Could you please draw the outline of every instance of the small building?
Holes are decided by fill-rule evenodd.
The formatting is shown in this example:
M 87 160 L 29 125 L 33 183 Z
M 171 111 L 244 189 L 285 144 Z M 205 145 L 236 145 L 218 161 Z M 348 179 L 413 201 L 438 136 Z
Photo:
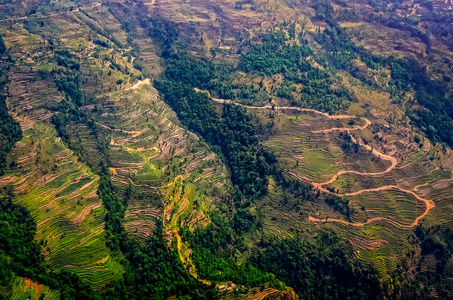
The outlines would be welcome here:
M 225 289 L 225 285 L 220 285 L 219 287 L 218 285 L 218 290 L 221 291 Z

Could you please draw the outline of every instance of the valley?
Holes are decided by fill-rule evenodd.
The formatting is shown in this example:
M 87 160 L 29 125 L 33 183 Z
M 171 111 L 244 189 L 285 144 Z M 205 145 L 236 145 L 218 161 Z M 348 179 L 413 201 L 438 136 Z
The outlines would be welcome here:
M 22 134 L 0 160 L 0 194 L 5 212 L 23 207 L 35 225 L 26 230 L 34 236 L 36 263 L 29 264 L 10 247 L 0 248 L 1 262 L 11 274 L 0 278 L 0 294 L 7 299 L 137 299 L 147 297 L 154 299 L 349 299 L 357 293 L 359 299 L 449 299 L 453 285 L 451 245 L 453 172 L 451 98 L 453 94 L 451 36 L 451 3 L 436 1 L 260 1 L 183 0 L 128 1 L 6 0 L 0 3 L 0 32 L 6 51 L 1 53 L 7 113 L 19 124 Z M 14 218 L 4 220 L 10 229 L 22 230 Z M 237 284 L 236 289 L 218 291 L 220 285 Z M 440 22 L 446 30 L 435 29 Z

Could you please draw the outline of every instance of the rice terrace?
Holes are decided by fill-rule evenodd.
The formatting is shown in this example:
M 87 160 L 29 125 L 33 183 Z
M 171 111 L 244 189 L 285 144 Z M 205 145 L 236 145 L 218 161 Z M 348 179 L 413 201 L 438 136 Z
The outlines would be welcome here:
M 453 299 L 453 2 L 446 0 L 0 0 L 0 299 L 162 299 L 285 300 L 310 299 Z
M 382 153 L 368 145 L 365 145 L 359 142 L 352 136 L 350 138 L 352 142 L 363 147 L 377 157 L 391 162 L 391 165 L 384 171 L 373 173 L 361 172 L 350 170 L 346 170 L 338 171 L 329 181 L 320 183 L 310 181 L 315 188 L 325 193 L 343 196 L 354 196 L 362 193 L 371 192 L 376 192 L 391 189 L 395 189 L 412 195 L 419 201 L 423 202 L 426 207 L 425 211 L 419 216 L 418 216 L 410 226 L 411 227 L 417 226 L 420 219 L 421 219 L 435 206 L 434 202 L 420 197 L 413 192 L 394 185 L 388 185 L 370 189 L 365 189 L 349 193 L 338 194 L 324 187 L 333 183 L 337 180 L 339 176 L 350 173 L 362 176 L 380 176 L 388 173 L 395 169 L 398 164 L 397 159 L 392 156 Z M 354 116 L 344 115 L 331 115 L 312 109 L 305 109 L 298 107 L 273 107 L 268 105 L 262 107 L 244 106 L 249 109 L 271 109 L 277 111 L 295 110 L 299 112 L 308 112 L 318 114 L 326 117 L 332 120 L 341 119 L 362 119 L 366 125 L 348 128 L 346 127 L 338 127 L 315 131 L 311 133 L 329 133 L 337 131 L 349 134 L 353 131 L 358 130 L 364 130 L 373 123 L 367 119 Z M 349 225 L 358 226 L 363 226 L 365 223 L 358 223 L 346 222 L 342 220 L 327 218 L 327 222 L 342 222 Z M 398 225 L 404 227 L 409 227 L 394 221 L 396 220 L 382 218 L 376 217 L 378 218 L 369 219 L 367 223 L 373 222 L 375 220 L 386 220 L 390 222 L 394 222 Z M 213 101 L 220 103 L 231 103 L 231 100 L 213 99 Z M 309 220 L 315 222 L 321 222 L 322 220 L 309 216 Z M 292 173 L 289 173 L 299 179 L 296 172 Z

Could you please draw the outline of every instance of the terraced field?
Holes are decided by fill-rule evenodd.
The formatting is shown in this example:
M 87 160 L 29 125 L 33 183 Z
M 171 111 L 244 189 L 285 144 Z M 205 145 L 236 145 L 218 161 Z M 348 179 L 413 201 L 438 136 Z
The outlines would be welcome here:
M 25 134 L 8 159 L 9 169 L 0 179 L 0 187 L 13 184 L 16 202 L 29 209 L 38 226 L 36 239 L 43 241 L 46 260 L 52 269 L 66 269 L 74 272 L 97 289 L 102 289 L 108 282 L 121 276 L 122 269 L 105 245 L 104 217 L 106 212 L 97 193 L 101 164 L 107 164 L 119 197 L 128 201 L 123 224 L 129 235 L 141 241 L 150 235 L 158 222 L 162 222 L 169 247 L 174 239 L 181 260 L 193 276 L 198 277 L 190 258 L 192 251 L 188 243 L 179 236 L 180 227 L 191 228 L 207 225 L 212 210 L 231 211 L 229 197 L 231 185 L 226 167 L 204 142 L 181 126 L 172 110 L 160 98 L 152 83 L 164 70 L 164 59 L 158 42 L 149 36 L 140 11 L 170 19 L 179 26 L 190 28 L 190 34 L 182 29 L 181 38 L 194 41 L 185 51 L 234 63 L 239 61 L 240 34 L 250 39 L 286 19 L 302 22 L 307 33 L 324 30 L 326 24 L 314 19 L 316 12 L 304 2 L 290 7 L 280 1 L 257 1 L 236 9 L 236 1 L 212 1 L 146 0 L 141 4 L 134 1 L 85 2 L 75 6 L 65 0 L 54 4 L 52 9 L 44 5 L 25 18 L 25 7 L 11 18 L 0 12 L 0 31 L 15 62 L 10 74 L 10 92 L 8 103 L 11 112 L 20 123 Z M 262 134 L 265 146 L 276 152 L 279 165 L 285 172 L 298 180 L 311 184 L 322 196 L 311 204 L 293 198 L 270 178 L 269 193 L 251 207 L 263 227 L 243 235 L 243 251 L 234 253 L 238 264 L 246 262 L 258 244 L 295 237 L 313 237 L 323 228 L 333 228 L 351 242 L 350 255 L 361 261 L 374 264 L 385 279 L 411 248 L 407 237 L 417 225 L 442 225 L 451 221 L 452 181 L 453 161 L 450 148 L 433 144 L 411 125 L 401 108 L 392 102 L 386 88 L 389 69 L 367 71 L 376 83 L 368 86 L 345 71 L 339 71 L 336 78 L 358 99 L 342 115 L 331 115 L 320 111 L 291 106 L 283 99 L 275 98 L 270 106 L 243 106 L 270 129 Z M 59 50 L 67 50 L 79 64 L 80 88 L 87 96 L 85 103 L 76 109 L 87 118 L 88 122 L 71 120 L 66 128 L 72 149 L 62 141 L 50 119 L 60 101 L 68 96 L 59 90 L 53 76 L 60 66 L 52 59 Z M 403 56 L 419 56 L 421 61 L 432 63 L 425 55 L 407 48 L 426 49 L 415 37 L 407 36 L 407 45 L 393 47 L 391 41 L 380 50 L 372 35 L 361 33 L 360 29 L 382 35 L 378 27 L 352 22 L 341 22 L 341 26 L 357 34 L 355 42 L 378 52 L 393 53 L 394 47 Z M 17 279 L 16 298 L 38 298 L 41 290 L 47 299 L 58 298 L 58 294 L 25 279 Z M 330 194 L 348 200 L 349 215 L 342 214 L 323 201 Z M 276 296 L 277 290 L 255 288 L 243 297 L 249 300 Z M 271 89 L 265 82 L 278 81 L 278 76 L 265 78 L 263 89 Z M 234 103 L 228 100 L 212 98 L 217 103 Z M 363 67 L 363 62 L 358 59 L 353 66 Z M 397 33 L 386 30 L 393 38 Z
M 197 137 L 181 127 L 173 112 L 158 96 L 149 79 L 137 79 L 142 73 L 134 68 L 132 59 L 120 49 L 96 47 L 90 40 L 93 31 L 113 45 L 120 45 L 126 42 L 126 35 L 112 11 L 101 5 L 89 5 L 69 12 L 53 14 L 44 27 L 24 27 L 20 20 L 12 28 L 2 27 L 1 32 L 12 53 L 20 62 L 11 73 L 11 96 L 8 100 L 12 113 L 21 123 L 25 137 L 16 146 L 9 159 L 18 163 L 0 179 L 1 186 L 12 184 L 15 189 L 17 202 L 29 209 L 38 226 L 36 239 L 44 242 L 45 255 L 50 267 L 56 270 L 64 268 L 74 272 L 94 287 L 101 288 L 110 281 L 121 276 L 122 268 L 114 259 L 105 244 L 104 218 L 105 210 L 97 193 L 99 177 L 87 165 L 97 167 L 106 154 L 110 165 L 111 177 L 121 195 L 129 198 L 124 224 L 130 235 L 142 238 L 149 236 L 157 222 L 166 222 L 168 234 L 176 236 L 179 227 L 183 225 L 191 228 L 209 223 L 207 215 L 215 202 L 226 196 L 229 186 L 227 171 L 220 159 Z M 46 62 L 50 57 L 44 50 L 46 42 L 39 36 L 50 33 L 80 59 L 82 74 L 87 78 L 82 88 L 89 94 L 107 95 L 81 108 L 96 120 L 94 129 L 84 124 L 70 122 L 66 130 L 76 153 L 63 142 L 50 122 L 51 113 L 47 107 L 57 104 L 63 96 L 58 90 L 50 76 L 53 65 Z M 141 49 L 141 56 L 155 55 L 156 48 Z M 107 154 L 100 152 L 99 144 L 106 140 L 109 149 Z M 191 251 L 185 246 L 182 255 Z M 148 74 L 156 73 L 150 69 Z M 178 197 L 179 189 L 183 189 Z
M 24 138 L 16 144 L 10 159 L 16 161 L 17 166 L 11 168 L 0 180 L 0 186 L 13 185 L 18 203 L 29 209 L 38 226 L 36 239 L 44 242 L 47 263 L 55 270 L 65 268 L 73 271 L 92 284 L 95 288 L 100 288 L 113 279 L 121 275 L 121 266 L 109 257 L 110 252 L 105 245 L 104 214 L 102 203 L 97 194 L 98 177 L 70 151 L 57 135 L 55 130 L 47 119 L 51 114 L 43 109 L 43 101 L 49 101 L 49 89 L 54 96 L 59 93 L 51 87 L 42 87 L 40 81 L 35 82 L 27 69 L 23 66 L 16 69 L 10 76 L 15 88 L 10 91 L 9 105 L 13 106 L 17 119 L 21 121 L 21 125 L 24 131 Z M 21 82 L 16 78 L 24 78 Z M 42 89 L 44 93 L 38 93 Z
M 87 91 L 94 90 L 104 90 L 109 96 L 99 102 L 97 112 L 91 111 L 96 120 L 97 128 L 109 144 L 110 171 L 113 181 L 120 192 L 127 193 L 130 198 L 125 223 L 126 229 L 133 235 L 143 237 L 149 235 L 156 222 L 164 220 L 170 214 L 172 231 L 184 224 L 190 228 L 208 223 L 206 213 L 213 208 L 213 202 L 218 202 L 222 197 L 226 197 L 229 186 L 227 170 L 219 158 L 210 151 L 207 145 L 200 141 L 198 137 L 180 126 L 175 114 L 160 98 L 148 78 L 132 81 L 132 76 L 125 85 L 115 91 L 112 87 L 116 83 L 108 74 L 108 67 L 95 59 L 86 61 L 86 70 L 104 69 L 98 77 L 98 82 L 89 87 L 85 87 Z M 143 74 L 158 74 L 160 66 L 155 58 L 159 56 L 158 49 L 144 33 L 139 21 L 124 17 L 124 7 L 119 3 L 112 3 L 109 12 L 118 19 L 128 20 L 136 27 L 137 33 L 133 35 L 140 59 L 145 62 L 142 69 Z M 184 181 L 179 184 L 184 188 L 184 196 L 175 202 L 169 190 L 179 177 Z M 93 10 L 86 10 L 87 15 L 99 20 L 98 16 L 108 13 L 100 8 Z M 99 18 L 108 27 L 116 28 L 116 25 L 108 25 L 119 21 L 110 18 Z M 110 50 L 101 51 L 99 57 L 109 56 Z M 87 144 L 86 149 L 96 150 Z M 89 139 L 81 139 L 86 144 Z M 187 197 L 189 189 L 191 197 Z M 127 58 L 124 64 L 128 65 Z
M 114 113 L 106 117 L 99 116 L 97 119 L 102 129 L 111 133 L 110 148 L 111 169 L 112 179 L 118 186 L 120 190 L 132 189 L 132 196 L 127 213 L 125 226 L 134 232 L 144 231 L 146 236 L 154 227 L 154 222 L 165 217 L 164 210 L 168 210 L 174 220 L 172 225 L 176 228 L 181 225 L 176 223 L 176 219 L 194 225 L 200 222 L 206 222 L 203 211 L 209 210 L 212 203 L 226 190 L 223 186 L 227 183 L 226 170 L 218 158 L 203 143 L 199 142 L 197 137 L 175 124 L 175 117 L 169 108 L 159 99 L 155 90 L 148 84 L 130 92 L 130 95 L 117 95 L 124 102 L 127 96 L 131 102 L 124 106 L 125 108 L 137 105 L 137 111 L 130 111 L 126 113 L 134 118 L 125 122 L 114 118 Z M 179 183 L 180 187 L 184 186 L 185 196 L 190 189 L 191 197 L 182 199 L 182 203 L 177 203 L 179 208 L 168 207 L 173 201 L 168 184 L 172 184 L 179 177 L 184 178 L 184 184 Z M 119 129 L 117 125 L 114 130 L 111 124 L 122 124 L 127 128 L 134 128 L 134 130 Z M 214 196 L 209 187 L 216 186 L 221 193 Z M 118 109 L 118 116 L 123 116 L 127 114 Z M 196 196 L 198 205 L 195 210 L 193 203 Z
M 208 216 L 215 203 L 219 203 L 223 197 L 227 197 L 229 186 L 226 169 L 218 157 L 208 149 L 207 145 L 203 143 L 194 135 L 180 127 L 173 113 L 159 98 L 154 88 L 145 84 L 138 88 L 114 96 L 128 104 L 118 105 L 107 117 L 97 116 L 99 126 L 110 136 L 110 154 L 112 179 L 120 191 L 130 191 L 130 198 L 124 225 L 131 235 L 141 238 L 148 236 L 155 227 L 156 222 L 163 222 L 168 243 L 177 238 L 177 246 L 181 259 L 185 266 L 190 266 L 191 274 L 197 277 L 195 269 L 189 258 L 191 251 L 186 242 L 182 241 L 178 233 L 180 226 L 191 229 L 206 225 L 209 221 Z M 132 116 L 133 119 L 115 119 L 115 116 L 126 116 Z M 136 110 L 125 113 L 124 110 L 132 107 Z M 125 124 L 119 128 L 118 124 Z
M 112 258 L 110 251 L 105 244 L 104 216 L 105 211 L 97 192 L 99 177 L 92 172 L 88 166 L 80 161 L 79 157 L 62 142 L 50 120 L 52 113 L 46 107 L 58 103 L 62 96 L 51 79 L 40 74 L 36 62 L 37 58 L 32 58 L 24 51 L 31 51 L 43 57 L 44 52 L 39 52 L 43 42 L 40 37 L 27 31 L 20 23 L 16 23 L 13 28 L 1 28 L 1 32 L 12 49 L 11 53 L 17 62 L 10 74 L 11 87 L 8 103 L 15 118 L 19 120 L 25 137 L 17 143 L 9 159 L 14 162 L 4 176 L 0 177 L 0 186 L 13 185 L 16 196 L 15 201 L 29 210 L 37 225 L 36 239 L 43 242 L 45 258 L 50 267 L 55 270 L 66 269 L 74 272 L 98 290 L 112 280 L 120 277 L 122 273 L 122 266 Z
M 176 219 L 191 226 L 206 223 L 205 213 L 212 205 L 212 201 L 218 201 L 220 196 L 226 192 L 227 184 L 227 175 L 226 170 L 219 158 L 212 153 L 204 143 L 200 142 L 196 136 L 179 126 L 173 113 L 159 98 L 154 88 L 147 83 L 138 88 L 129 90 L 112 95 L 111 99 L 117 99 L 118 105 L 102 115 L 96 117 L 99 127 L 110 138 L 110 154 L 112 179 L 121 191 L 131 190 L 131 197 L 126 215 L 126 228 L 133 234 L 147 236 L 154 227 L 156 221 L 164 217 L 164 210 L 169 210 L 172 215 L 174 228 L 178 228 L 181 224 L 177 224 Z M 172 184 L 179 177 L 184 178 L 184 191 L 190 190 L 190 199 L 184 198 L 177 209 L 167 207 L 172 202 L 168 189 L 168 184 Z M 216 186 L 219 193 L 213 194 L 211 186 Z M 195 208 L 193 204 L 195 197 L 197 204 Z
M 58 291 L 51 290 L 46 286 L 38 284 L 28 279 L 25 279 L 21 277 L 15 277 L 13 284 L 12 290 L 12 294 L 10 298 L 12 300 L 23 300 L 21 299 L 37 300 L 41 299 L 46 300 L 55 300 L 60 299 L 60 295 Z
M 268 135 L 265 144 L 276 152 L 279 162 L 287 168 L 287 172 L 300 180 L 311 183 L 313 187 L 325 194 L 333 194 L 348 198 L 351 212 L 351 220 L 347 220 L 331 210 L 318 205 L 316 210 L 307 216 L 300 217 L 289 211 L 284 213 L 277 210 L 262 212 L 266 216 L 264 226 L 265 238 L 271 240 L 294 236 L 296 234 L 309 235 L 311 230 L 300 225 L 302 221 L 293 221 L 299 218 L 307 220 L 317 226 L 321 224 L 343 231 L 355 249 L 351 254 L 361 260 L 374 263 L 385 278 L 387 271 L 394 269 L 398 260 L 404 257 L 400 250 L 408 247 L 404 232 L 421 223 L 429 224 L 431 215 L 439 211 L 436 206 L 439 198 L 432 195 L 434 189 L 428 187 L 437 180 L 443 183 L 438 185 L 445 189 L 451 189 L 451 172 L 444 171 L 451 165 L 448 151 L 433 161 L 429 156 L 438 153 L 427 140 L 422 147 L 413 147 L 412 137 L 403 129 L 396 126 L 387 124 L 381 125 L 377 118 L 371 114 L 364 116 L 341 115 L 333 116 L 313 110 L 281 106 L 275 104 L 262 107 L 244 106 L 253 114 L 265 122 L 271 120 L 275 123 L 272 134 Z M 343 147 L 345 134 L 350 137 L 350 143 L 358 145 L 355 151 L 348 151 Z M 262 234 L 255 232 L 250 238 L 251 246 L 263 238 Z M 426 167 L 423 172 L 413 169 L 418 164 Z M 211 98 L 219 103 L 232 102 L 228 100 Z M 338 121 L 355 119 L 353 124 Z M 276 194 L 276 206 L 282 197 Z M 279 191 L 271 191 L 270 199 Z M 427 189 L 420 193 L 423 188 Z
M 239 295 L 236 295 L 231 292 L 226 291 L 224 292 L 226 295 L 220 299 L 227 300 L 239 299 L 248 300 L 252 300 L 275 299 L 280 299 L 280 297 L 284 297 L 285 293 L 287 297 L 287 295 L 294 295 L 294 291 L 290 290 L 288 290 L 284 292 L 271 288 L 252 288 L 254 289 L 250 289 L 247 293 Z
M 44 246 L 46 250 L 46 258 L 53 269 L 68 268 L 90 282 L 96 287 L 100 287 L 106 282 L 121 275 L 121 267 L 109 257 L 110 253 L 105 244 L 105 235 L 103 222 L 104 210 L 102 203 L 97 194 L 98 177 L 91 172 L 89 168 L 79 162 L 71 150 L 67 149 L 50 126 L 42 124 L 35 124 L 33 129 L 25 132 L 28 136 L 18 143 L 13 153 L 20 163 L 20 170 L 7 173 L 8 179 L 14 186 L 17 193 L 17 202 L 31 210 L 31 214 L 36 220 L 38 228 L 36 239 L 44 241 Z M 49 163 L 46 170 L 35 164 L 41 160 Z

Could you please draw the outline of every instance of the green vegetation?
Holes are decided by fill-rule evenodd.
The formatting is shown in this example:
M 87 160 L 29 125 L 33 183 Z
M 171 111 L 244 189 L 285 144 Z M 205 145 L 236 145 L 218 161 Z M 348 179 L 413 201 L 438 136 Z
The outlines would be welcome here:
M 351 220 L 351 209 L 349 205 L 350 200 L 346 198 L 333 195 L 329 195 L 325 198 L 325 202 L 330 206 L 337 212 L 345 216 L 346 220 Z
M 28 299 L 31 300 L 56 300 L 60 299 L 60 294 L 58 291 L 50 289 L 49 287 L 37 284 L 29 279 L 26 279 L 22 277 L 15 277 L 12 281 L 10 286 L 12 291 L 9 299 L 16 300 Z
M 6 52 L 7 49 L 4 42 L 3 38 L 2 38 L 0 34 L 0 55 L 2 55 L 3 56 Z
M 78 107 L 85 105 L 88 101 L 87 97 L 84 92 L 80 90 L 80 65 L 76 58 L 67 51 L 55 51 L 55 61 L 58 66 L 57 68 L 53 69 L 51 74 L 54 76 L 58 90 L 62 92 L 66 97 L 55 106 L 50 106 L 49 109 L 57 112 L 52 117 L 52 121 L 60 136 L 69 146 L 71 148 L 80 147 L 80 145 L 71 144 L 70 138 L 67 132 L 66 127 L 70 121 L 78 123 L 88 123 L 87 115 Z
M 88 126 L 96 140 L 97 150 L 102 154 L 99 165 L 92 165 L 93 169 L 98 170 L 99 180 L 98 193 L 106 210 L 105 218 L 106 244 L 117 258 L 126 257 L 121 260 L 125 272 L 121 278 L 111 282 L 101 297 L 111 299 L 141 299 L 150 297 L 154 299 L 165 299 L 173 295 L 193 295 L 199 299 L 213 299 L 216 295 L 215 290 L 209 289 L 190 275 L 185 269 L 174 248 L 166 245 L 162 226 L 158 226 L 144 243 L 132 239 L 125 230 L 123 223 L 131 191 L 122 196 L 113 184 L 109 171 L 111 161 L 110 152 L 106 142 L 108 137 L 96 126 L 94 120 L 82 110 L 81 106 L 92 103 L 93 99 L 80 90 L 80 80 L 81 74 L 78 62 L 69 52 L 57 52 L 56 59 L 61 69 L 53 73 L 56 79 L 58 88 L 66 95 L 66 99 L 53 108 L 56 112 L 52 119 L 60 135 L 79 156 L 84 159 L 83 152 L 80 144 L 73 143 L 67 129 L 70 124 L 78 124 Z M 65 194 L 74 187 L 71 185 L 60 193 Z
M 453 147 L 453 108 L 451 99 L 452 95 L 447 88 L 450 80 L 448 76 L 438 79 L 430 79 L 426 67 L 421 66 L 417 61 L 406 59 L 396 58 L 392 56 L 386 57 L 374 54 L 354 44 L 344 28 L 340 27 L 334 15 L 330 0 L 316 2 L 317 16 L 325 21 L 329 25 L 316 39 L 325 49 L 329 62 L 338 69 L 354 69 L 350 62 L 359 57 L 371 69 L 389 68 L 391 72 L 391 80 L 386 88 L 395 103 L 401 103 L 407 92 L 411 90 L 415 90 L 415 95 L 403 107 L 413 124 L 422 130 L 432 142 L 443 142 Z M 429 35 L 418 30 L 408 20 L 404 20 L 389 12 L 389 19 L 383 23 L 391 27 L 404 29 L 410 31 L 412 35 L 419 36 L 428 46 L 428 52 L 430 47 Z
M 229 281 L 249 287 L 259 286 L 269 282 L 274 288 L 285 290 L 285 285 L 274 277 L 274 275 L 260 270 L 249 264 L 245 264 L 239 265 L 230 257 L 233 253 L 227 248 L 233 244 L 234 237 L 234 233 L 229 222 L 221 216 L 213 214 L 211 223 L 205 228 L 197 228 L 193 234 L 191 231 L 185 231 L 182 236 L 183 239 L 188 241 L 193 249 L 193 260 L 200 278 L 221 282 Z
M 15 285 L 17 280 L 17 275 L 29 278 L 44 283 L 52 288 L 60 291 L 59 299 L 91 299 L 92 290 L 86 283 L 82 283 L 79 277 L 66 271 L 58 272 L 50 272 L 42 254 L 42 245 L 35 240 L 36 224 L 32 217 L 23 207 L 13 204 L 11 186 L 6 186 L 1 194 L 7 196 L 0 198 L 0 286 L 4 287 Z M 19 125 L 8 112 L 6 104 L 7 76 L 10 61 L 2 38 L 0 35 L 0 52 L 1 62 L 0 85 L 0 175 L 3 175 L 6 164 L 6 157 L 15 143 L 22 138 L 22 132 Z M 13 295 L 9 294 L 9 289 L 0 288 L 0 298 L 16 297 L 13 290 Z M 11 167 L 16 167 L 13 160 Z M 47 299 L 44 292 L 42 298 Z
M 271 76 L 277 74 L 283 74 L 283 82 L 277 91 L 277 96 L 288 99 L 293 104 L 303 107 L 307 107 L 334 112 L 346 109 L 349 105 L 349 102 L 354 100 L 353 96 L 345 88 L 332 88 L 335 82 L 333 78 L 334 73 L 330 70 L 313 67 L 313 63 L 309 58 L 313 56 L 313 52 L 309 47 L 307 42 L 302 35 L 297 38 L 293 32 L 295 24 L 292 24 L 288 30 L 288 34 L 284 31 L 277 31 L 264 34 L 261 38 L 261 42 L 252 42 L 250 50 L 245 53 L 239 65 L 239 69 L 251 73 L 257 73 L 263 76 Z M 300 92 L 297 92 L 296 85 L 302 85 Z
M 374 0 L 364 5 L 355 1 L 285 1 L 276 3 L 258 0 L 220 3 L 216 0 L 168 3 L 164 1 L 86 3 L 62 0 L 43 3 L 4 4 L 0 29 L 6 40 L 0 39 L 3 97 L 0 102 L 0 185 L 13 187 L 0 214 L 2 279 L 0 290 L 5 297 L 37 298 L 29 286 L 44 287 L 42 297 L 97 299 L 208 299 L 253 298 L 240 291 L 217 293 L 214 286 L 231 281 L 263 296 L 268 289 L 284 290 L 287 283 L 304 299 L 358 298 L 427 299 L 431 296 L 450 297 L 447 278 L 451 269 L 451 203 L 451 149 L 445 145 L 435 145 L 426 139 L 452 145 L 451 83 L 448 56 L 452 31 L 446 26 L 431 27 L 441 19 L 451 23 L 451 17 L 434 12 L 438 2 L 403 3 Z M 435 206 L 419 223 L 414 236 L 408 239 L 414 219 L 425 211 L 425 204 L 416 195 L 435 201 Z M 389 37 L 378 43 L 369 36 L 376 32 Z M 14 65 L 10 72 L 11 92 L 6 87 L 8 65 Z M 25 132 L 23 137 L 12 115 L 19 120 Z M 335 116 L 288 106 L 317 109 Z M 12 60 L 7 59 L 5 42 L 11 49 Z M 161 101 L 153 86 L 157 87 L 166 104 Z M 334 178 L 332 184 L 318 184 Z M 7 95 L 10 115 L 4 101 Z
M 48 271 L 48 268 L 41 253 L 41 245 L 34 239 L 36 228 L 36 224 L 27 211 L 21 207 L 12 203 L 11 195 L 0 199 L 0 241 L 1 239 L 0 248 L 0 285 L 5 286 L 9 285 L 16 275 L 30 278 L 46 285 L 53 289 L 59 290 L 61 299 L 95 299 L 95 294 L 89 285 L 81 281 L 79 277 L 66 271 L 54 272 Z M 7 293 L 0 289 L 0 296 L 7 297 Z M 5 194 L 10 194 L 11 192 L 6 191 Z
M 274 273 L 288 285 L 294 288 L 301 297 L 317 299 L 382 299 L 382 291 L 378 276 L 376 271 L 353 263 L 347 250 L 349 246 L 336 234 L 328 230 L 318 236 L 314 242 L 302 242 L 290 239 L 266 246 L 266 250 L 252 259 L 252 264 L 258 268 Z
M 203 137 L 212 146 L 214 151 L 222 153 L 225 158 L 225 163 L 229 166 L 231 173 L 231 179 L 233 183 L 243 195 L 251 199 L 258 198 L 265 194 L 267 189 L 268 160 L 265 159 L 269 156 L 259 145 L 253 124 L 243 108 L 232 105 L 225 105 L 222 117 L 221 118 L 205 93 L 196 92 L 190 84 L 194 84 L 202 79 L 188 75 L 187 82 L 172 70 L 177 70 L 183 74 L 194 70 L 192 61 L 185 65 L 187 69 L 182 67 L 182 62 L 178 61 L 178 68 L 171 61 L 165 79 L 157 82 L 157 86 L 163 95 L 165 100 L 175 111 L 181 120 L 188 128 Z M 237 195 L 240 202 L 241 196 Z
M 121 266 L 112 259 L 110 251 L 105 245 L 104 214 L 101 200 L 96 195 L 99 179 L 88 167 L 79 161 L 57 136 L 57 132 L 48 125 L 36 124 L 33 133 L 21 141 L 21 149 L 13 153 L 19 157 L 27 157 L 31 153 L 37 153 L 39 149 L 43 149 L 35 159 L 27 160 L 21 169 L 8 170 L 7 176 L 17 176 L 18 180 L 30 175 L 30 188 L 25 189 L 23 193 L 16 193 L 14 199 L 15 203 L 27 208 L 38 225 L 35 239 L 43 241 L 43 251 L 46 255 L 46 261 L 53 270 L 68 270 L 79 275 L 82 279 L 97 288 L 104 286 L 109 279 L 121 277 Z M 70 192 L 74 185 L 78 185 L 90 178 L 90 180 L 74 191 Z M 42 176 L 32 176 L 35 174 L 42 174 Z M 36 161 L 43 163 L 37 166 Z M 61 193 L 58 198 L 54 195 Z
M 11 198 L 1 198 L 1 234 L 0 238 L 2 242 L 1 244 L 2 258 L 2 285 L 5 285 L 11 278 L 13 270 L 17 274 L 31 278 L 36 277 L 45 270 L 43 258 L 40 253 L 41 246 L 34 240 L 34 234 L 36 230 L 36 225 L 28 213 L 22 208 L 11 203 Z
M 3 39 L 0 34 L 0 175 L 4 175 L 4 170 L 6 166 L 6 157 L 16 142 L 22 138 L 22 132 L 18 122 L 9 114 L 6 102 L 6 98 L 8 86 L 8 73 L 10 66 L 10 62 Z
M 427 228 L 420 226 L 413 231 L 416 238 L 414 242 L 420 242 L 421 253 L 424 257 L 429 258 L 434 257 L 434 263 L 428 259 L 420 261 L 417 267 L 424 269 L 426 271 L 419 272 L 416 276 L 416 281 L 428 286 L 434 286 L 439 297 L 446 299 L 452 297 L 452 292 L 448 284 L 444 279 L 450 270 L 448 265 L 453 253 L 453 234 L 450 228 L 442 228 L 439 226 L 435 226 Z
M 124 245 L 125 249 L 123 252 L 130 263 L 126 269 L 126 273 L 122 279 L 111 283 L 109 288 L 103 296 L 107 299 L 141 299 L 145 298 L 160 299 L 166 299 L 172 295 L 184 296 L 184 295 L 198 299 L 216 299 L 216 291 L 199 282 L 188 273 L 184 268 L 178 255 L 173 251 L 174 247 L 168 247 L 163 236 L 163 229 L 160 224 L 143 246 L 139 246 L 130 242 Z

